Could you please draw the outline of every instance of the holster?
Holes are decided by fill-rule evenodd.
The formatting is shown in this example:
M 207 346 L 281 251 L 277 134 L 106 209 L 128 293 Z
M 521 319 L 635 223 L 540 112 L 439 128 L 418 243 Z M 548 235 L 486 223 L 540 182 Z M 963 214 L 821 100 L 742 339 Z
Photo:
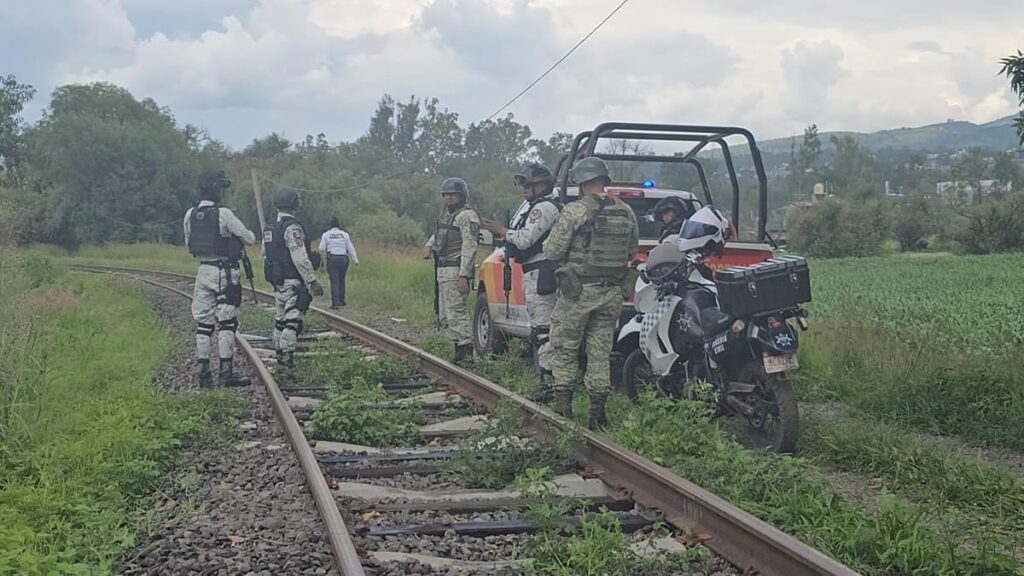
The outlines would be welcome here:
M 242 294 L 243 290 L 240 282 L 236 284 L 229 281 L 229 283 L 225 288 L 225 303 L 236 307 L 241 305 L 242 299 Z
M 558 288 L 558 283 L 556 277 L 556 273 L 557 265 L 553 262 L 549 260 L 545 260 L 539 263 L 536 289 L 537 295 L 547 295 L 554 294 Z
M 303 284 L 294 288 L 297 297 L 296 304 L 296 309 L 303 313 L 307 312 L 313 300 L 313 297 L 306 286 Z
M 559 268 L 554 272 L 559 292 L 561 296 L 571 299 L 575 299 L 579 297 L 582 292 L 583 286 L 575 268 L 568 266 L 564 266 Z

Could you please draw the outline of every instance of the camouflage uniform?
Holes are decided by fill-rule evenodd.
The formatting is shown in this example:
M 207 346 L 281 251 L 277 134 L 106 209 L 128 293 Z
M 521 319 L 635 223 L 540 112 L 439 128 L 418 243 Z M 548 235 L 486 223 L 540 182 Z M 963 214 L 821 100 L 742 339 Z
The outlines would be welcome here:
M 235 349 L 235 333 L 238 327 L 237 316 L 237 307 L 240 303 L 241 283 L 237 260 L 213 253 L 198 253 L 193 255 L 200 263 L 195 280 L 191 311 L 196 324 L 197 357 L 204 372 L 200 377 L 200 383 L 207 386 L 211 383 L 208 371 L 211 354 L 211 341 L 215 328 L 218 328 L 218 349 L 222 374 L 231 372 L 231 364 Z M 255 244 L 255 236 L 228 208 L 219 207 L 218 212 L 219 235 L 224 238 L 235 238 L 248 245 Z M 192 240 L 191 220 L 195 210 L 217 205 L 212 200 L 202 200 L 196 208 L 191 208 L 186 212 L 183 225 L 186 245 Z
M 549 337 L 551 322 L 551 314 L 557 298 L 556 294 L 537 295 L 537 279 L 540 271 L 536 269 L 526 270 L 548 259 L 542 251 L 522 261 L 517 260 L 523 266 L 522 287 L 531 328 L 536 341 L 538 366 L 544 371 L 553 371 L 554 354 Z M 516 226 L 505 234 L 505 241 L 520 250 L 525 250 L 543 241 L 558 219 L 560 212 L 559 207 L 549 198 L 542 198 L 533 202 L 530 209 Z
M 427 245 L 439 259 L 437 274 L 439 294 L 439 324 L 456 346 L 468 346 L 472 344 L 471 320 L 467 310 L 467 295 L 458 293 L 457 282 L 460 276 L 473 280 L 480 223 L 479 216 L 470 208 L 464 206 L 451 213 L 446 211 L 438 223 L 438 231 L 430 238 Z
M 293 353 L 296 347 L 298 335 L 302 332 L 304 311 L 299 308 L 298 302 L 300 294 L 304 293 L 309 285 L 316 281 L 315 272 L 307 251 L 307 240 L 302 224 L 293 220 L 283 231 L 284 240 L 293 264 L 301 279 L 289 278 L 274 286 L 275 304 L 275 326 L 273 334 L 273 345 L 279 353 Z M 287 215 L 278 214 L 278 223 Z
M 554 348 L 554 388 L 558 410 L 566 416 L 570 409 L 573 389 L 580 383 L 579 350 L 585 343 L 587 354 L 587 369 L 583 379 L 592 401 L 591 423 L 594 428 L 594 408 L 599 402 L 601 423 L 604 417 L 604 402 L 611 389 L 609 364 L 615 329 L 625 293 L 623 285 L 628 263 L 636 257 L 639 239 L 639 231 L 635 216 L 625 203 L 600 193 L 567 205 L 544 245 L 544 254 L 559 265 L 559 295 L 552 314 L 551 342 Z M 604 209 L 618 220 L 613 223 L 617 236 L 608 235 L 605 240 L 615 238 L 614 242 L 602 241 L 595 226 Z M 567 272 L 578 283 L 573 290 L 572 282 L 565 280 Z M 593 266 L 593 262 L 604 260 L 604 268 Z M 617 266 L 608 266 L 608 261 L 622 262 Z M 603 251 L 603 255 L 594 255 L 595 251 Z

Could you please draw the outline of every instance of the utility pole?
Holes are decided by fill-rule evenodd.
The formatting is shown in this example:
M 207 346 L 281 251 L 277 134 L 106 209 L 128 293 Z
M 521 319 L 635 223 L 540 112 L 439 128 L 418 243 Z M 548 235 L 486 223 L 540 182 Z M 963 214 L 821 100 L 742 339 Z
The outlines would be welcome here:
M 261 238 L 266 229 L 266 222 L 264 212 L 264 208 L 262 202 L 260 185 L 258 175 L 256 170 L 254 167 L 251 171 L 251 175 L 254 194 L 261 232 Z

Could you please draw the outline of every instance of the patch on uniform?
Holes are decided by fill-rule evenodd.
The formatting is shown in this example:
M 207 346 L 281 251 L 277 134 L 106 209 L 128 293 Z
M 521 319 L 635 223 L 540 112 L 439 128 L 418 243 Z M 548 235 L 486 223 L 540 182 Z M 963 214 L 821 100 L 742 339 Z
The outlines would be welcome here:
M 292 239 L 298 241 L 303 241 L 303 233 L 301 228 L 297 227 L 292 227 L 289 234 Z
M 540 219 L 542 215 L 542 211 L 538 208 L 534 208 L 529 215 L 529 221 L 534 222 Z

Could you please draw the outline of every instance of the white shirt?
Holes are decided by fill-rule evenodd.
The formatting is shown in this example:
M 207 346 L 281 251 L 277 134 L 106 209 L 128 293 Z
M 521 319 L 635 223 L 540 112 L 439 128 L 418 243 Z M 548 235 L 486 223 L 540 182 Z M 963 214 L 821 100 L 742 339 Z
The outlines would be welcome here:
M 320 252 L 332 255 L 346 255 L 350 257 L 355 264 L 359 262 L 356 250 L 349 234 L 335 227 L 326 231 L 321 237 L 319 248 Z

